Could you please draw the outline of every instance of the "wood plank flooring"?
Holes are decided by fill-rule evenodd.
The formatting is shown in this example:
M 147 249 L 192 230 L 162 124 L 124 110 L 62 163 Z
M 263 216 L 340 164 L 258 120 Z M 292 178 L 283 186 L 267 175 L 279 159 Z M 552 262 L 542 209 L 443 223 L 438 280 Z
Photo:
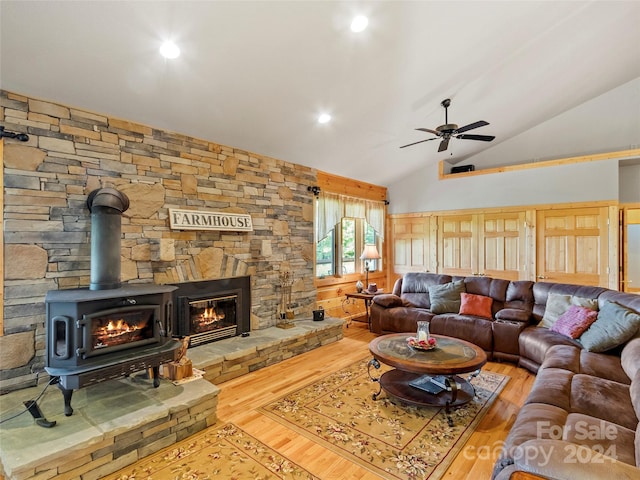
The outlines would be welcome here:
M 221 389 L 218 408 L 219 423 L 233 422 L 249 433 L 324 480 L 337 479 L 362 479 L 371 480 L 381 478 L 341 457 L 270 419 L 256 412 L 256 408 L 288 392 L 301 387 L 322 376 L 347 366 L 360 359 L 370 357 L 367 345 L 376 336 L 369 332 L 365 323 L 353 322 L 344 330 L 345 338 L 338 342 L 324 346 L 274 365 L 218 385 Z M 489 362 L 483 369 L 508 375 L 511 379 L 469 440 L 467 445 L 455 460 L 445 475 L 444 479 L 489 479 L 502 442 L 506 436 L 533 383 L 534 375 L 512 364 Z

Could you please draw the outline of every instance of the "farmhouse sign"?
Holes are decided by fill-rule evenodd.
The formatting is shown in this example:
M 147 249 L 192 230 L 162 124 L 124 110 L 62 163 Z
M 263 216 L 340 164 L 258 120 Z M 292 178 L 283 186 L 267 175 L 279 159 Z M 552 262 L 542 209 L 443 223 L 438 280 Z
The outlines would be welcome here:
M 169 209 L 170 225 L 170 229 L 181 230 L 196 230 L 253 231 L 253 228 L 251 216 L 247 214 L 241 214 L 217 212 L 209 212 L 188 210 L 176 209 Z

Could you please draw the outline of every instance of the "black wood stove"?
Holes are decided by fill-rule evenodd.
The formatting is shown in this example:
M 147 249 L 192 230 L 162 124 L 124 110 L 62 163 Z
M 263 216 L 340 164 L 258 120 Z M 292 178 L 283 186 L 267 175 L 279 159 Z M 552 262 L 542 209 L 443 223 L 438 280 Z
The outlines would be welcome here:
M 129 207 L 128 198 L 116 189 L 104 188 L 91 193 L 87 202 L 91 215 L 91 283 L 89 288 L 49 291 L 46 296 L 46 370 L 57 382 L 63 394 L 65 404 L 64 413 L 68 416 L 72 414 L 71 401 L 73 390 L 143 370 L 152 370 L 154 387 L 159 386 L 159 365 L 176 360 L 182 343 L 171 337 L 174 310 L 172 298 L 176 286 L 147 284 L 122 286 L 120 280 L 121 214 Z

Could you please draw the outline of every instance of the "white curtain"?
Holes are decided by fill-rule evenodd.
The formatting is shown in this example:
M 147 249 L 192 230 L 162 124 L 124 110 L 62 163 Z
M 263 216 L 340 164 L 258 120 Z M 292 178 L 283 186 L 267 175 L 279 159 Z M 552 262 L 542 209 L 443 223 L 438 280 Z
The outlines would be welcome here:
M 384 238 L 384 229 L 385 213 L 384 202 L 369 200 L 326 192 L 321 192 L 317 200 L 316 219 L 316 243 L 321 240 L 344 218 L 362 218 L 366 220 L 368 224 L 372 226 L 380 238 Z

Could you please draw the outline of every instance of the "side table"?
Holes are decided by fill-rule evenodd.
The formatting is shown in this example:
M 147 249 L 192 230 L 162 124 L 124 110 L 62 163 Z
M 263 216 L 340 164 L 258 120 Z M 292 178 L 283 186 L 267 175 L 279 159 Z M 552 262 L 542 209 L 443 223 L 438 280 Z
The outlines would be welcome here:
M 382 290 L 378 290 L 374 293 L 370 293 L 366 291 L 359 293 L 355 292 L 351 293 L 346 293 L 345 295 L 347 299 L 360 299 L 364 301 L 365 305 L 366 318 L 368 327 L 371 332 L 370 307 L 372 300 L 376 295 L 384 293 Z

